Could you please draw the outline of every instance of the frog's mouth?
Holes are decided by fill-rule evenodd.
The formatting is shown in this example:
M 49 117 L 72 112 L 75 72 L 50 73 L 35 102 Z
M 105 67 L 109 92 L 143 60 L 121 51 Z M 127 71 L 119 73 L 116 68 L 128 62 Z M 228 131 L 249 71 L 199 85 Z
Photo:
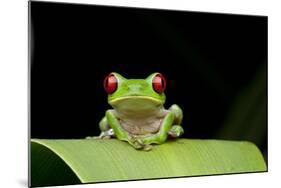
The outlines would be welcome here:
M 126 96 L 111 100 L 110 99 L 109 103 L 114 109 L 125 112 L 143 112 L 145 111 L 150 112 L 157 109 L 163 105 L 163 101 L 160 100 L 152 97 L 146 96 Z

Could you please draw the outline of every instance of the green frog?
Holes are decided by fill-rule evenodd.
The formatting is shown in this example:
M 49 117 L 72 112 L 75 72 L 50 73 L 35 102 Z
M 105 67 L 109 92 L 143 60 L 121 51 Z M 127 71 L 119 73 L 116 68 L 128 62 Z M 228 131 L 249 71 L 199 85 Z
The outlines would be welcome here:
M 100 122 L 99 125 L 101 133 L 98 137 L 100 139 L 115 137 L 120 140 L 125 141 L 137 149 L 146 150 L 151 150 L 152 146 L 151 144 L 161 144 L 165 142 L 168 136 L 175 138 L 181 136 L 184 132 L 181 124 L 183 117 L 183 113 L 180 107 L 175 104 L 166 110 L 164 107 L 166 97 L 164 92 L 166 88 L 166 81 L 163 75 L 157 72 L 150 75 L 145 79 L 128 79 L 115 72 L 111 72 L 104 80 L 104 88 L 108 95 L 108 102 L 113 108 L 106 111 L 104 116 Z

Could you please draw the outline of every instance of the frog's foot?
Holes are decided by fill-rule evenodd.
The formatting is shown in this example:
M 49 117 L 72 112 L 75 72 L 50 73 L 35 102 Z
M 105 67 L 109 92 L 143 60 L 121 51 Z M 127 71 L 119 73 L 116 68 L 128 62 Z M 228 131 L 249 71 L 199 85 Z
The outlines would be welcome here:
M 108 136 L 104 136 L 100 139 L 106 140 L 111 139 L 111 136 L 107 135 Z M 98 137 L 97 139 L 99 139 Z
M 134 148 L 140 150 L 138 149 L 142 149 L 146 146 L 145 145 L 142 140 L 142 139 L 136 136 L 131 136 L 127 139 L 126 140 L 127 142 L 134 147 Z
M 87 136 L 86 139 L 100 140 L 101 139 L 109 139 L 112 137 L 110 136 Z
M 114 137 L 114 131 L 111 129 L 110 129 L 106 131 L 102 131 L 100 135 L 99 136 L 95 136 L 91 137 L 91 136 L 86 137 L 86 139 L 97 139 L 95 140 L 102 139 L 110 139 L 113 135 Z
M 148 144 L 145 144 L 141 138 L 135 137 L 136 138 L 132 138 L 134 139 L 130 141 L 132 142 L 131 145 L 133 145 L 134 148 L 139 150 L 150 151 L 152 149 L 152 145 Z
M 173 125 L 169 131 L 168 133 L 171 137 L 175 138 L 181 136 L 184 132 L 183 128 L 179 125 Z

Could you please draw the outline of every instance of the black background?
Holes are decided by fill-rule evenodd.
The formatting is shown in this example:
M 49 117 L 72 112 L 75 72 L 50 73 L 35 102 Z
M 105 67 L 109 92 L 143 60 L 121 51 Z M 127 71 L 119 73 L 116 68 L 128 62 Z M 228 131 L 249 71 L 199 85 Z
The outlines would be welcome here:
M 112 71 L 117 72 L 128 78 L 144 78 L 156 71 L 164 74 L 168 82 L 166 93 L 167 99 L 165 107 L 175 103 L 181 106 L 184 112 L 183 126 L 185 131 L 183 137 L 190 138 L 242 140 L 248 140 L 256 143 L 262 151 L 266 159 L 267 149 L 267 17 L 255 16 L 218 14 L 119 7 L 53 3 L 31 2 L 31 138 L 81 138 L 100 134 L 98 123 L 108 108 L 107 97 L 103 89 L 103 78 Z

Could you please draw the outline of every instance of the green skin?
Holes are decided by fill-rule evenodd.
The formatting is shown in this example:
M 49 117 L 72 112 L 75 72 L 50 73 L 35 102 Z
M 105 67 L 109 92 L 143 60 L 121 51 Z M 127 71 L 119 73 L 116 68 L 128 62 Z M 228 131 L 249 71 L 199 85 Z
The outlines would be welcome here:
M 145 79 L 127 79 L 117 73 L 113 73 L 118 81 L 118 85 L 117 90 L 113 93 L 108 95 L 108 102 L 113 108 L 106 111 L 105 115 L 100 122 L 99 125 L 101 132 L 100 136 L 95 138 L 102 139 L 107 139 L 113 137 L 117 137 L 117 139 L 127 142 L 137 149 L 149 150 L 152 148 L 151 144 L 161 144 L 165 142 L 168 136 L 176 138 L 182 135 L 184 131 L 180 125 L 182 121 L 183 115 L 182 111 L 178 105 L 174 104 L 168 110 L 163 107 L 166 98 L 164 93 L 158 93 L 154 91 L 152 84 L 153 79 L 157 73 L 153 73 Z

